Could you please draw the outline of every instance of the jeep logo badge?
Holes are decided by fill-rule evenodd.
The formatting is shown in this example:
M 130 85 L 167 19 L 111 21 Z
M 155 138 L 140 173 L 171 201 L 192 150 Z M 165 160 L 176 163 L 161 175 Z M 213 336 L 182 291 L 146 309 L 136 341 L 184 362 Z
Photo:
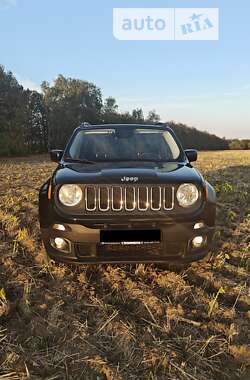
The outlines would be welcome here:
M 140 178 L 136 177 L 129 177 L 125 176 L 121 178 L 121 182 L 134 182 L 132 183 L 138 182 L 138 179 Z

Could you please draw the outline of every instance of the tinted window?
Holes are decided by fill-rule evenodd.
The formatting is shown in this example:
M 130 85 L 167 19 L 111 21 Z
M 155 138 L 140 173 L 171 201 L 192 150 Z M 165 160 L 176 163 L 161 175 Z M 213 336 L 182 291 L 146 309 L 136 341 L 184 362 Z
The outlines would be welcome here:
M 126 129 L 119 128 L 121 129 L 83 130 L 79 131 L 75 137 L 69 149 L 69 157 L 76 159 L 85 159 L 93 161 L 131 160 L 174 161 L 178 159 L 180 155 L 180 150 L 172 135 L 168 131 L 138 128 Z

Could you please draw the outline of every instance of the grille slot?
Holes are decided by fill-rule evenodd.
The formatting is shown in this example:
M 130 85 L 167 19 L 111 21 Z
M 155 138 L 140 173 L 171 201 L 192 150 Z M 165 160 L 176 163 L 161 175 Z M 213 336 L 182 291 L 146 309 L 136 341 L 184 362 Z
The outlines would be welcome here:
M 109 210 L 110 206 L 110 195 L 109 197 L 110 190 L 108 187 L 102 186 L 98 188 L 98 206 L 99 210 L 104 212 Z
M 109 185 L 108 186 L 102 185 L 87 185 L 84 192 L 85 196 L 85 210 L 88 212 L 99 212 L 104 213 L 109 211 L 116 212 L 120 212 L 124 211 L 130 213 L 130 212 L 161 211 L 171 211 L 174 207 L 174 186 L 159 186 L 155 185 L 149 186 L 148 185 L 142 186 L 135 186 L 127 185 L 129 186 Z

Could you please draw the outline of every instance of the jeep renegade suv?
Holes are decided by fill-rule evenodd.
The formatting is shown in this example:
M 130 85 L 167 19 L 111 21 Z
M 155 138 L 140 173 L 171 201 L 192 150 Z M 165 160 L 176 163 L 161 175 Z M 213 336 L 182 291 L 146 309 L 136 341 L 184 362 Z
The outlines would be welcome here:
M 182 263 L 199 260 L 207 254 L 211 243 L 215 221 L 216 198 L 214 189 L 190 163 L 198 158 L 195 150 L 184 150 L 173 131 L 167 125 L 92 125 L 85 123 L 75 130 L 64 151 L 58 150 L 51 151 L 51 157 L 58 165 L 51 178 L 41 187 L 39 197 L 39 210 L 42 239 L 49 257 L 57 261 L 72 263 L 115 263 L 152 262 L 163 263 L 167 262 Z

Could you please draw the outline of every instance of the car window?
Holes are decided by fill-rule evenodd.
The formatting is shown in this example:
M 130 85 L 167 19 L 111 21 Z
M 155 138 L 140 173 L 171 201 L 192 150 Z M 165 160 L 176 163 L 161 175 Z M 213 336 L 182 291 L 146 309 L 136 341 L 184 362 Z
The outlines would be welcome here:
M 76 159 L 86 159 L 94 161 L 127 160 L 143 160 L 170 161 L 177 160 L 180 155 L 180 150 L 173 136 L 168 131 L 137 128 L 139 129 L 134 128 L 129 131 L 118 131 L 114 129 L 94 130 L 85 131 L 83 130 L 79 131 L 75 137 L 69 149 L 69 157 Z

